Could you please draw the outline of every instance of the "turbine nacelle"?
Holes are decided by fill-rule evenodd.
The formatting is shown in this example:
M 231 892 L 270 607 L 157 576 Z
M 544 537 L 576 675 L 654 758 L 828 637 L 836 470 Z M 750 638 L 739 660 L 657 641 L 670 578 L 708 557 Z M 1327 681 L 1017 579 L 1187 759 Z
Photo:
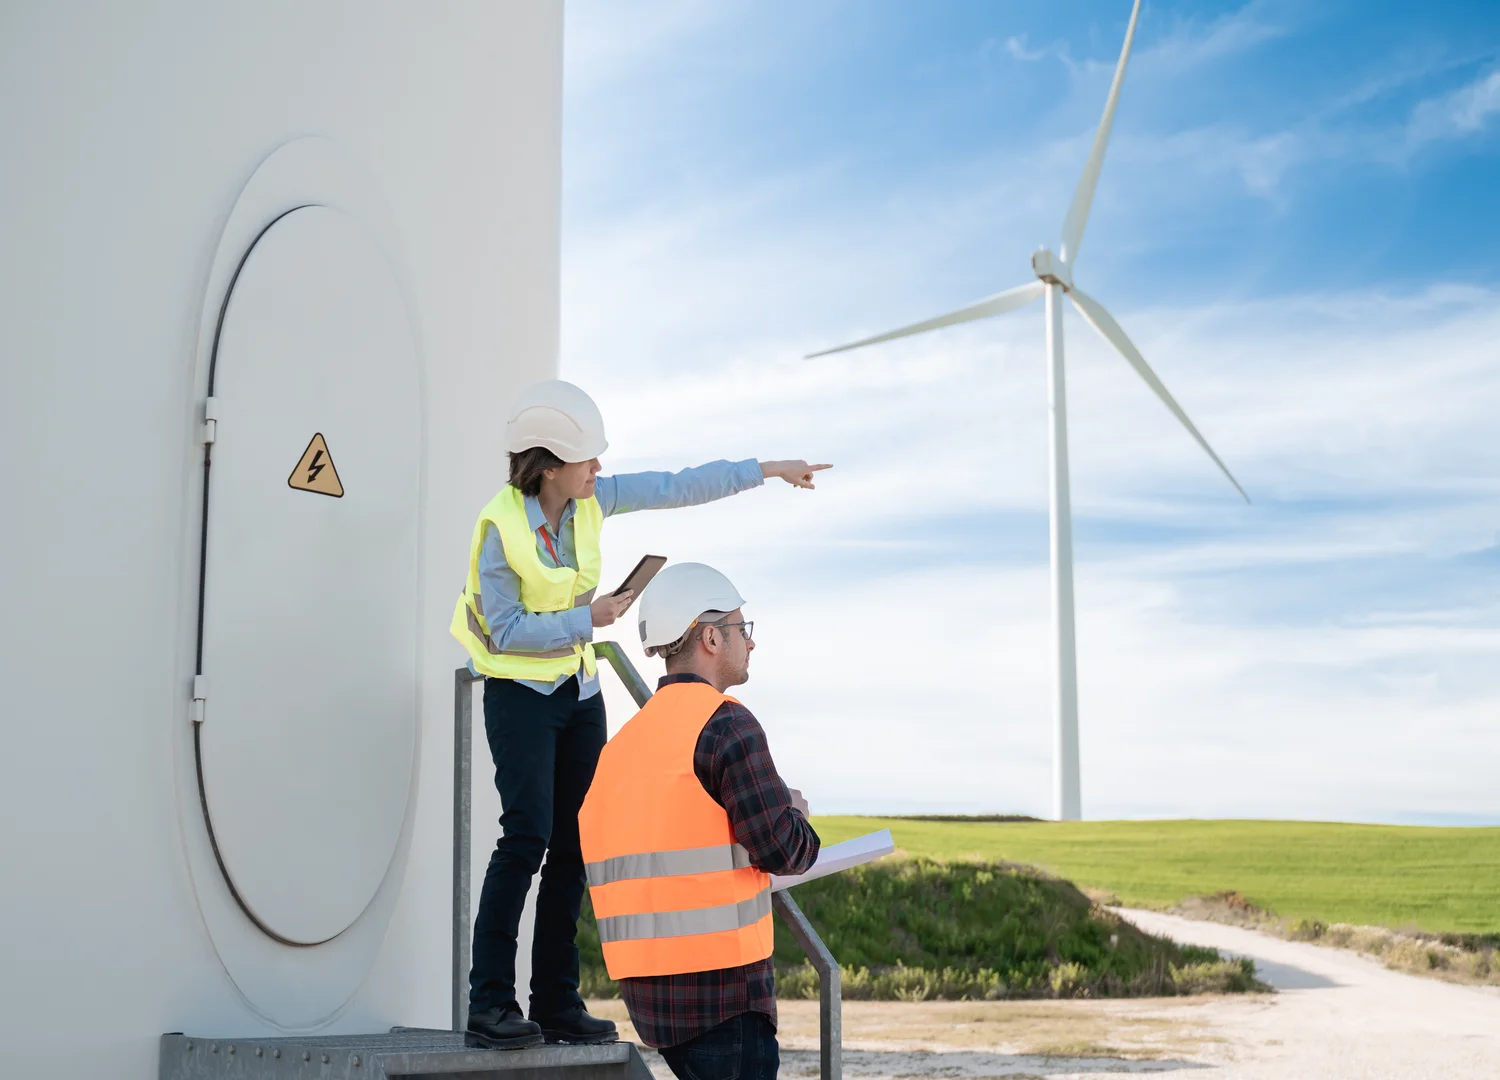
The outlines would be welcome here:
M 1037 277 L 1046 284 L 1058 285 L 1066 291 L 1071 291 L 1073 284 L 1070 267 L 1058 255 L 1046 248 L 1042 248 L 1032 255 L 1032 265 Z

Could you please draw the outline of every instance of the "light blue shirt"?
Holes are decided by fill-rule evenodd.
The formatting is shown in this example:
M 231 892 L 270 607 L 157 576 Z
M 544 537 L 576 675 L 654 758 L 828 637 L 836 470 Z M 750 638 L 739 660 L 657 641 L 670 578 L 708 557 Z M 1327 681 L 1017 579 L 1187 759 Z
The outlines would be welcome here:
M 486 526 L 478 562 L 482 602 L 492 639 L 501 650 L 543 652 L 593 641 L 592 613 L 587 605 L 560 612 L 530 612 L 520 600 L 520 577 L 508 565 L 498 531 L 492 524 Z M 605 517 L 638 510 L 691 506 L 718 500 L 764 484 L 760 466 L 756 458 L 738 462 L 718 461 L 674 473 L 646 472 L 597 477 L 595 495 Z M 556 533 L 551 529 L 536 497 L 526 496 L 524 502 L 529 524 L 535 536 L 538 555 L 545 566 L 577 568 L 574 522 L 576 504 L 571 499 L 564 508 Z M 577 672 L 580 701 L 599 692 L 598 676 L 589 676 L 581 665 Z M 549 694 L 575 676 L 570 674 L 550 683 L 516 680 L 542 694 Z

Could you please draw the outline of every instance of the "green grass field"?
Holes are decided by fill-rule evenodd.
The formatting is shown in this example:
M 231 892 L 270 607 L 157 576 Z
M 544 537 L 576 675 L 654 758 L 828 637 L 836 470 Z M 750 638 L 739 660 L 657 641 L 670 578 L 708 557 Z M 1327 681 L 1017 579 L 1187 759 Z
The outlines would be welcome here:
M 1234 889 L 1253 903 L 1288 919 L 1313 919 L 1438 932 L 1500 933 L 1500 828 L 1444 828 L 1266 821 L 1146 821 L 1051 823 L 940 822 L 858 817 L 817 817 L 813 823 L 828 844 L 889 826 L 899 847 L 912 855 L 948 859 L 1004 860 L 1038 866 L 1078 884 L 1111 891 L 1125 904 L 1164 908 L 1186 898 Z

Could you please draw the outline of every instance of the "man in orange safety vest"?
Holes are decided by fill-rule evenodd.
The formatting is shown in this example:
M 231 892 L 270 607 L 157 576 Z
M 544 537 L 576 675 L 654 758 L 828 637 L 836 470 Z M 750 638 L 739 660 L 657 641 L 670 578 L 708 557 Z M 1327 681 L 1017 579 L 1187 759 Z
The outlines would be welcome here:
M 769 874 L 801 874 L 817 859 L 819 840 L 807 819 L 808 805 L 777 773 L 763 730 L 749 710 L 724 692 L 747 681 L 753 624 L 743 620 L 743 599 L 724 575 L 703 564 L 683 563 L 664 568 L 643 594 L 637 619 L 647 653 L 664 656 L 667 672 L 653 698 L 606 744 L 579 817 L 581 844 L 604 957 L 642 1041 L 657 1048 L 678 1078 L 694 1080 L 722 1075 L 744 1080 L 773 1080 L 779 1067 Z

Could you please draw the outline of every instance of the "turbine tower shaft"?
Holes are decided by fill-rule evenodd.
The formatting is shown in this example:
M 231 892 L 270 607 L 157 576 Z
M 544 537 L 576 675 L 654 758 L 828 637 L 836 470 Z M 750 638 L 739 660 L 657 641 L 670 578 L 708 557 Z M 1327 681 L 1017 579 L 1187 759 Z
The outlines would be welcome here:
M 1081 806 L 1071 513 L 1070 502 L 1063 332 L 1063 286 L 1049 281 L 1045 292 L 1046 340 L 1048 363 L 1051 498 L 1050 523 L 1055 672 L 1054 819 L 1065 821 L 1081 820 Z

